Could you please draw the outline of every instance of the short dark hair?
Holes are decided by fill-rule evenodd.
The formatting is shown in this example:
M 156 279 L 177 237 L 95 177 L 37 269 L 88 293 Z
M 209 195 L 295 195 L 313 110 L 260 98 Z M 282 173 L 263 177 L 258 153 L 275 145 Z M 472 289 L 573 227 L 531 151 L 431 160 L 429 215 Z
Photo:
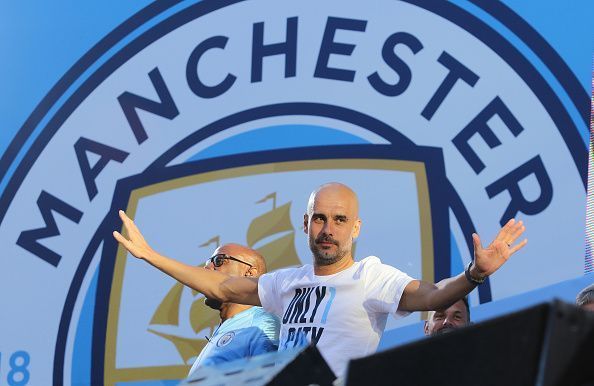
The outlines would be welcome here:
M 459 301 L 461 301 L 464 303 L 467 313 L 467 322 L 470 323 L 471 321 L 470 314 L 470 310 L 468 296 L 464 296 L 463 298 L 457 300 L 448 307 L 447 308 L 451 307 L 451 306 Z M 431 314 L 429 314 L 428 319 L 431 317 Z M 442 311 L 445 310 L 444 308 Z M 433 311 L 432 311 L 430 312 L 435 312 Z
M 587 304 L 594 303 L 594 284 L 592 284 L 581 290 L 576 297 L 576 305 L 580 307 L 581 307 Z

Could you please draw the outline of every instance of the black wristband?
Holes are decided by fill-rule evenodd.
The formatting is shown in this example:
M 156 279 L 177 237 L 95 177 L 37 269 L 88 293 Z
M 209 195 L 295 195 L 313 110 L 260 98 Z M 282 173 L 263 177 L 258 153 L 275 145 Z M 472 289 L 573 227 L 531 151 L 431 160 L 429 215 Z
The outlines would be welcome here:
M 465 274 L 466 279 L 472 284 L 475 285 L 479 285 L 483 283 L 486 279 L 486 276 L 479 280 L 472 277 L 470 273 L 470 270 L 474 262 L 472 260 L 467 266 L 467 267 L 464 272 Z

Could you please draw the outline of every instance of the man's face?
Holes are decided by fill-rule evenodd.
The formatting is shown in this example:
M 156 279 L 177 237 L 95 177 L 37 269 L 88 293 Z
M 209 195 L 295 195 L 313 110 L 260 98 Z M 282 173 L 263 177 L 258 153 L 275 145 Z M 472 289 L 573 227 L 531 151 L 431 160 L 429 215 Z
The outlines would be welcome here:
M 429 317 L 425 323 L 424 331 L 426 335 L 436 335 L 448 332 L 465 326 L 469 324 L 469 316 L 464 301 L 460 300 L 445 310 L 440 311 L 430 312 Z
M 588 311 L 594 312 L 594 302 L 590 302 L 592 303 L 587 303 L 581 306 L 582 309 Z
M 252 269 L 249 265 L 230 259 L 224 259 L 222 265 L 216 268 L 212 261 L 208 260 L 205 266 L 206 269 L 219 271 L 228 275 L 236 277 L 250 276 L 250 270 Z M 254 264 L 250 256 L 246 255 L 240 248 L 232 245 L 223 245 L 214 251 L 213 255 L 222 254 L 230 256 L 252 265 Z M 215 299 L 205 298 L 205 304 L 210 307 L 217 310 L 221 309 L 222 303 Z
M 309 246 L 314 256 L 315 263 L 319 265 L 331 265 L 346 256 L 351 257 L 352 243 L 359 233 L 360 223 L 356 199 L 352 193 L 340 187 L 327 187 L 318 192 L 313 203 L 304 217 L 304 230 L 308 235 Z

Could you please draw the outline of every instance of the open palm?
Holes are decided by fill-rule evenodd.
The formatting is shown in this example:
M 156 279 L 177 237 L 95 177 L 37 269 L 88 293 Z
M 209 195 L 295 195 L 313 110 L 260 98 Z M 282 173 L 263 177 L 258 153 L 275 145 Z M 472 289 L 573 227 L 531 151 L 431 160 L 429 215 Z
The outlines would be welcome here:
M 138 228 L 130 218 L 126 215 L 124 211 L 120 210 L 119 215 L 127 232 L 128 239 L 115 230 L 113 233 L 114 238 L 134 256 L 145 260 L 152 251 L 152 249 L 146 241 Z
M 474 264 L 476 268 L 482 276 L 487 276 L 492 274 L 509 259 L 509 257 L 526 245 L 527 238 L 514 245 L 515 241 L 526 231 L 522 221 L 515 222 L 515 219 L 511 219 L 503 226 L 493 241 L 485 248 L 483 248 L 479 237 L 476 233 L 472 235 L 474 247 Z

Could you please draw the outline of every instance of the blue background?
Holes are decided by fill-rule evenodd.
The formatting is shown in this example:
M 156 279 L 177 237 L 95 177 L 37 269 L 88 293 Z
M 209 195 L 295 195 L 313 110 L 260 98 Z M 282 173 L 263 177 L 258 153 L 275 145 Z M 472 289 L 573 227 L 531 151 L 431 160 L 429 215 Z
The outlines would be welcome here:
M 36 1 L 25 0 L 4 3 L 0 18 L 0 102 L 0 153 L 4 152 L 8 145 L 35 107 L 68 69 L 98 41 L 133 14 L 153 2 L 144 0 L 85 2 L 70 0 Z M 503 2 L 513 9 L 543 36 L 563 58 L 577 76 L 586 92 L 590 92 L 594 31 L 592 19 L 594 12 L 594 2 L 590 0 L 546 0 L 536 3 L 523 0 L 507 0 Z M 456 1 L 461 4 L 468 2 Z
M 76 61 L 80 58 L 103 37 L 136 12 L 153 2 L 143 0 L 85 2 L 66 0 L 38 1 L 22 0 L 3 4 L 0 16 L 0 154 L 3 154 L 16 134 L 29 116 L 43 98 Z M 561 56 L 577 77 L 586 93 L 590 94 L 594 40 L 594 30 L 592 19 L 594 12 L 594 0 L 548 0 L 536 2 L 523 0 L 506 0 L 505 3 L 513 9 L 543 36 Z M 581 278 L 494 303 L 486 304 L 473 308 L 473 320 L 478 321 L 556 296 L 571 302 L 579 289 L 594 281 L 592 274 Z M 420 326 L 416 324 L 396 331 L 387 332 L 380 348 L 386 347 L 419 337 L 422 333 Z M 459 4 L 469 4 L 464 1 L 454 1 Z

